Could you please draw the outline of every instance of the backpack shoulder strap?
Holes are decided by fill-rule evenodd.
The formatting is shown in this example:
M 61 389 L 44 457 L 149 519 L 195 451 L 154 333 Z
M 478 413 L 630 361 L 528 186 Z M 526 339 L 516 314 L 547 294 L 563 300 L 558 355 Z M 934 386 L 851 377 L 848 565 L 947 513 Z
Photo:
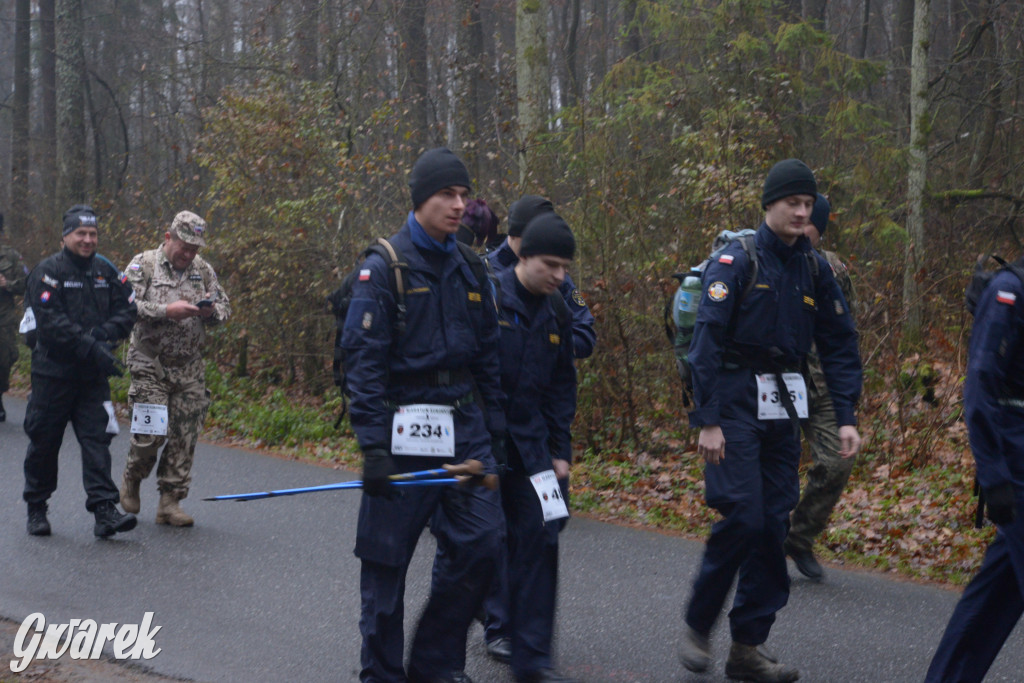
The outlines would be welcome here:
M 748 234 L 737 236 L 748 258 L 749 263 L 748 268 L 748 282 L 742 294 L 741 300 L 746 297 L 753 288 L 756 283 L 759 268 L 757 254 L 756 244 L 754 235 Z
M 397 315 L 395 323 L 397 332 L 400 334 L 405 332 L 406 317 L 405 290 L 403 271 L 408 265 L 398 250 L 386 238 L 378 237 L 363 253 L 364 258 L 371 253 L 375 253 L 381 256 L 389 267 L 390 281 L 395 298 Z
M 489 270 L 493 275 L 493 271 L 488 260 L 481 258 L 479 254 L 468 245 L 462 242 L 456 242 L 460 251 L 470 267 L 477 281 L 477 284 L 482 287 L 489 277 Z

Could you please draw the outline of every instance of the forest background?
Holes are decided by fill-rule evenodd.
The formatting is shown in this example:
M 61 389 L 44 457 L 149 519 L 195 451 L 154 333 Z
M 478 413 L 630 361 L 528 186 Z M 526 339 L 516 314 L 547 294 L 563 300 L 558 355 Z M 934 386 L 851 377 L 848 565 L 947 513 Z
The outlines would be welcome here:
M 598 352 L 581 363 L 573 492 L 576 509 L 605 518 L 701 535 L 714 515 L 703 506 L 702 477 L 661 317 L 674 272 L 700 262 L 719 230 L 758 225 L 761 182 L 774 161 L 795 155 L 810 164 L 835 208 L 825 244 L 850 263 L 866 374 L 859 424 L 866 443 L 847 491 L 819 548 L 828 559 L 959 584 L 976 568 L 992 529 L 974 530 L 973 465 L 961 416 L 961 389 L 970 322 L 962 294 L 978 253 L 1019 254 L 1024 169 L 1016 151 L 1024 148 L 1024 4 L 1000 0 L 14 0 L 0 9 L 0 191 L 8 235 L 30 266 L 58 247 L 60 216 L 71 203 L 90 202 L 100 213 L 101 252 L 118 264 L 159 243 L 174 213 L 187 208 L 208 217 L 210 258 L 233 300 L 235 318 L 213 338 L 207 377 L 215 397 L 207 432 L 213 436 L 353 468 L 359 463 L 350 430 L 332 428 L 341 403 L 329 373 L 333 326 L 323 301 L 371 238 L 396 231 L 409 208 L 406 174 L 421 150 L 446 144 L 466 160 L 480 196 L 500 215 L 524 192 L 548 195 L 575 230 L 580 248 L 572 273 L 597 320 Z M 27 353 L 22 352 L 21 381 L 27 383 Z M 113 387 L 123 402 L 127 379 Z

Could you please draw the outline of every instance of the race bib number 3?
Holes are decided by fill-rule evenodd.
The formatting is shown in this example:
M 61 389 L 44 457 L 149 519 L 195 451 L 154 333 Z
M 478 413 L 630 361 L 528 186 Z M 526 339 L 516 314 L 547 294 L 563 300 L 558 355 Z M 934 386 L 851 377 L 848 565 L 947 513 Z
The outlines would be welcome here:
M 165 436 L 167 432 L 168 420 L 168 410 L 166 405 L 154 404 L 134 403 L 133 408 L 131 430 L 131 434 L 144 434 Z
M 758 398 L 758 420 L 789 419 L 774 374 L 757 374 L 756 378 Z M 783 373 L 782 377 L 799 419 L 804 419 L 808 417 L 808 405 L 806 385 L 803 376 L 799 373 Z
M 398 407 L 393 419 L 391 451 L 395 455 L 412 455 L 442 457 L 452 457 L 455 453 L 453 410 L 451 406 L 424 404 L 415 404 Z
M 553 470 L 547 470 L 531 476 L 530 480 L 538 496 L 542 509 L 544 521 L 548 522 L 568 517 L 569 513 L 556 476 Z

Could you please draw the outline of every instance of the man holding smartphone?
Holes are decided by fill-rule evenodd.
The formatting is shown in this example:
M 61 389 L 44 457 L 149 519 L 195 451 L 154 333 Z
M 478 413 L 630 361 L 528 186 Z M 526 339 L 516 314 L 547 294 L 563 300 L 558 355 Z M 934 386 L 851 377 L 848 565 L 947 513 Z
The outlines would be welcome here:
M 134 290 L 139 313 L 131 338 L 126 365 L 130 372 L 131 445 L 120 491 L 122 505 L 126 511 L 140 512 L 140 482 L 150 474 L 163 445 L 157 468 L 157 482 L 160 495 L 155 522 L 175 526 L 192 526 L 195 520 L 180 508 L 179 501 L 188 495 L 195 445 L 210 403 L 204 375 L 205 367 L 202 356 L 207 327 L 225 322 L 230 314 L 230 304 L 213 268 L 197 252 L 205 245 L 206 222 L 193 212 L 183 211 L 176 215 L 161 247 L 134 256 L 125 273 Z

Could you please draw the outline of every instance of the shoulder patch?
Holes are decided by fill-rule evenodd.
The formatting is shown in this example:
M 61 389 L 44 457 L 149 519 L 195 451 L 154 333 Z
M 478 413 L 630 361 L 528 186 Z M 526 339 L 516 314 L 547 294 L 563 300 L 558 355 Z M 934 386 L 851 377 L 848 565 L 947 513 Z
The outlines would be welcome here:
M 996 298 L 997 302 L 1008 305 L 1014 305 L 1016 301 L 1017 297 L 1015 293 L 1002 290 L 998 290 Z
M 53 278 L 48 275 L 44 274 L 42 277 L 42 282 L 52 288 L 59 288 L 59 282 Z
M 141 269 L 141 264 L 132 262 L 128 267 L 129 270 L 137 271 Z
M 718 257 L 718 262 L 728 265 L 732 264 L 734 260 L 734 256 L 730 254 L 723 254 Z
M 571 294 L 571 298 L 574 304 L 581 307 L 585 307 L 586 305 L 584 300 L 578 289 L 574 288 Z
M 723 301 L 728 297 L 729 289 L 725 283 L 721 281 L 715 281 L 709 286 L 707 291 L 710 299 L 717 302 Z

